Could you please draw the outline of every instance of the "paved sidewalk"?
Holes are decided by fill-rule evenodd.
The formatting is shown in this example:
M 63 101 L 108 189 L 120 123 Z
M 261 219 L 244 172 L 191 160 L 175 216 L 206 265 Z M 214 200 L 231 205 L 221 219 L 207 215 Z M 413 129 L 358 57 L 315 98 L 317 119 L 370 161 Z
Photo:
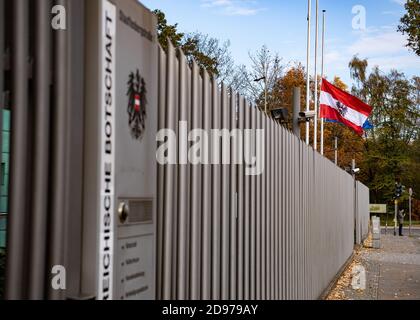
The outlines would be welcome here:
M 336 286 L 329 295 L 328 299 L 333 300 L 420 300 L 420 235 L 417 234 L 413 237 L 396 237 L 390 234 L 381 236 L 381 249 L 362 248 L 356 252 L 355 259 L 343 274 L 339 280 Z M 363 266 L 366 271 L 366 288 L 363 290 L 354 290 L 351 284 L 353 276 L 352 270 L 356 266 Z

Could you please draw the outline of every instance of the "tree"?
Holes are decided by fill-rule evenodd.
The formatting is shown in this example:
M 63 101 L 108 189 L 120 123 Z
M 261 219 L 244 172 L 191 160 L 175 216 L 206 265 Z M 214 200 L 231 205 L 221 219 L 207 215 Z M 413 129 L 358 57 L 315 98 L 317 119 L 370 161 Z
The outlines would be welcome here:
M 200 68 L 206 70 L 212 78 L 216 78 L 220 82 L 224 82 L 228 85 L 232 85 L 241 88 L 240 81 L 241 80 L 240 73 L 241 69 L 236 68 L 231 54 L 229 50 L 230 46 L 230 41 L 221 42 L 220 40 L 198 32 L 186 34 L 177 31 L 179 24 L 169 25 L 164 13 L 159 10 L 155 10 L 154 12 L 158 20 L 158 38 L 161 46 L 166 52 L 168 47 L 168 40 L 177 48 L 182 50 L 187 60 L 191 65 L 194 60 Z
M 411 48 L 416 54 L 420 56 L 420 0 L 407 0 L 406 5 L 405 3 L 406 14 L 401 18 L 399 26 L 397 30 L 403 34 L 408 36 L 408 41 L 407 46 Z
M 301 98 L 300 96 L 301 107 L 304 108 L 306 101 L 306 75 L 305 68 L 299 63 L 290 68 L 285 74 L 280 76 L 276 83 L 274 85 L 273 90 L 270 94 L 272 97 L 272 101 L 276 101 L 277 105 L 272 107 L 282 107 L 287 109 L 290 115 L 289 122 L 285 125 L 292 129 L 293 101 L 293 89 L 296 87 L 300 87 L 301 91 Z
M 162 11 L 158 10 L 153 11 L 157 18 L 157 27 L 158 39 L 159 43 L 163 49 L 163 50 L 167 51 L 168 45 L 168 38 L 175 47 L 180 47 L 185 34 L 177 31 L 178 24 L 170 25 L 168 23 L 165 15 Z
M 259 50 L 254 53 L 249 53 L 249 57 L 251 61 L 251 66 L 249 70 L 243 69 L 244 73 L 241 75 L 245 84 L 245 90 L 244 95 L 251 101 L 255 103 L 263 111 L 265 107 L 265 91 L 267 91 L 267 109 L 268 111 L 280 105 L 280 102 L 275 94 L 273 94 L 275 87 L 278 82 L 283 75 L 285 67 L 282 63 L 282 58 L 280 58 L 278 54 L 272 54 L 264 44 Z
M 361 165 L 362 169 L 361 180 L 367 184 L 371 190 L 372 201 L 388 201 L 392 200 L 394 184 L 395 180 L 399 178 L 405 183 L 412 179 L 414 175 L 418 175 L 418 171 L 410 171 L 410 149 L 413 143 L 419 136 L 420 129 L 418 125 L 418 120 L 420 116 L 418 100 L 418 90 L 416 78 L 412 80 L 407 79 L 403 73 L 393 70 L 386 74 L 376 67 L 368 74 L 367 70 L 368 64 L 367 60 L 362 60 L 355 56 L 349 65 L 352 76 L 356 83 L 351 92 L 373 107 L 373 111 L 370 120 L 375 129 L 369 131 L 364 142 L 365 149 Z

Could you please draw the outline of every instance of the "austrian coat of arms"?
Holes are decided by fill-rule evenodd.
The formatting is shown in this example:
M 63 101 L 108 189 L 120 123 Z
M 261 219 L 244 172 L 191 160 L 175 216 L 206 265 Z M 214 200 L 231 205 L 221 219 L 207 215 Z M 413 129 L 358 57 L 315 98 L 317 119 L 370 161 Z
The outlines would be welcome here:
M 146 126 L 146 119 L 147 115 L 146 110 L 147 100 L 146 95 L 147 93 L 145 80 L 140 74 L 139 70 L 137 68 L 136 72 L 131 72 L 129 75 L 127 96 L 128 98 L 128 104 L 127 108 L 128 118 L 128 123 L 133 139 L 141 141 L 143 137 Z

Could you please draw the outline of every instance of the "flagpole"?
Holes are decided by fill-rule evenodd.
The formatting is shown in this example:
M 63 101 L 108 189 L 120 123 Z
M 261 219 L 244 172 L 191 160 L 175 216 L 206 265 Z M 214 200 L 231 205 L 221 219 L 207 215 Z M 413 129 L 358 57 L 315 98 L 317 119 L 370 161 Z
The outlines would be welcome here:
M 316 23 L 315 34 L 316 32 L 315 39 L 315 69 L 314 73 L 315 73 L 314 79 L 315 83 L 314 107 L 315 111 L 314 124 L 314 150 L 318 150 L 318 131 L 317 133 L 318 127 L 318 79 L 317 75 L 318 57 L 318 49 L 319 27 L 319 0 L 316 0 Z
M 325 39 L 325 31 L 326 23 L 325 25 L 326 15 L 326 10 L 323 10 L 323 21 L 322 40 L 322 50 L 321 69 L 321 87 L 324 76 L 324 59 Z M 324 155 L 324 122 L 325 122 L 324 118 L 321 118 L 321 155 Z
M 310 112 L 310 59 L 310 55 L 311 33 L 311 0 L 308 0 L 308 14 L 307 19 L 308 23 L 307 38 L 307 58 L 306 69 L 307 73 L 306 86 L 306 112 Z M 309 137 L 310 123 L 306 121 L 306 144 L 309 145 Z

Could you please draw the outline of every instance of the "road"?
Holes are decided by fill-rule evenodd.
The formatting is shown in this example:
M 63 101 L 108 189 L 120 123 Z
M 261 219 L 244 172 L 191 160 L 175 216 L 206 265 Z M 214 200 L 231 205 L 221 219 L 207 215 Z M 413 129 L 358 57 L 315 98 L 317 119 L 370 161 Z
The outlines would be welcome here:
M 411 232 L 412 236 L 416 236 L 420 237 L 420 227 L 416 226 L 411 228 Z M 386 234 L 390 234 L 393 235 L 394 229 L 393 225 L 392 227 L 388 226 L 387 230 L 386 229 L 385 227 L 382 227 L 382 232 L 384 235 L 386 230 L 387 232 Z M 404 227 L 403 230 L 403 235 L 409 235 L 409 229 L 408 227 Z M 397 229 L 397 234 L 398 232 L 398 227 Z
M 388 230 L 388 234 L 383 234 L 381 240 L 381 249 L 362 248 L 356 252 L 355 259 L 343 274 L 339 280 L 337 285 L 332 291 L 329 298 L 331 300 L 420 300 L 420 228 L 413 229 L 412 237 L 408 237 L 408 227 L 404 232 L 405 236 L 401 237 L 397 236 L 393 236 L 393 230 Z M 362 266 L 365 270 L 366 280 L 364 290 L 355 290 L 351 283 L 353 279 L 354 275 L 353 271 L 356 266 Z

